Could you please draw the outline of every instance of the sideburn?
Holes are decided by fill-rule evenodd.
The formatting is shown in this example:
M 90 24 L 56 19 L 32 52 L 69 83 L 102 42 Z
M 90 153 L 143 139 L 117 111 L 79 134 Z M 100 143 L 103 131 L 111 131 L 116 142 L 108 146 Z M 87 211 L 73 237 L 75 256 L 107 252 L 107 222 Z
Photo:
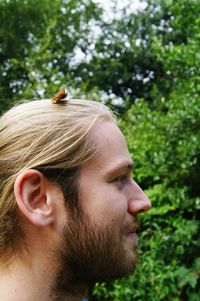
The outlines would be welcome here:
M 60 188 L 63 194 L 65 205 L 69 208 L 71 212 L 75 213 L 77 211 L 78 203 L 78 180 L 79 172 L 80 168 L 76 167 L 77 168 L 62 169 L 64 168 L 50 168 L 43 166 L 41 168 L 41 166 L 36 169 L 41 172 L 42 172 L 45 177 L 49 180 L 57 183 L 57 184 Z
M 74 216 L 75 213 L 75 215 L 79 212 L 78 195 L 78 184 L 79 168 L 72 168 L 74 169 L 69 169 L 64 172 L 66 173 L 59 177 L 59 175 L 56 179 L 56 181 L 61 190 L 63 194 L 66 207 L 67 207 Z

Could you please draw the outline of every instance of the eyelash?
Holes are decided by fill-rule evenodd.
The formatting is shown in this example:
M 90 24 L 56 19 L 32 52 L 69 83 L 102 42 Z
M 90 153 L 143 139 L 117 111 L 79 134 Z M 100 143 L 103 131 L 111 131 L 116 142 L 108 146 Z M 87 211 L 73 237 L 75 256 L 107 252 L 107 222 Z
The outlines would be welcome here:
M 127 183 L 128 179 L 128 176 L 126 175 L 122 176 L 120 176 L 115 178 L 113 181 L 114 182 L 118 183 L 121 187 L 125 187 L 123 186 Z

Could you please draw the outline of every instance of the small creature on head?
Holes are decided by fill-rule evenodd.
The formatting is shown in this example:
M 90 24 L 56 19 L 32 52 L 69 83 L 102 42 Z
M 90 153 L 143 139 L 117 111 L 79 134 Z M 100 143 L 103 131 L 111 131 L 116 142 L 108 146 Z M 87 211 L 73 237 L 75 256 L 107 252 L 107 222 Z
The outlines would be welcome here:
M 55 103 L 59 103 L 61 100 L 66 98 L 68 94 L 68 93 L 67 89 L 66 89 L 62 87 L 58 93 L 52 98 L 52 102 Z

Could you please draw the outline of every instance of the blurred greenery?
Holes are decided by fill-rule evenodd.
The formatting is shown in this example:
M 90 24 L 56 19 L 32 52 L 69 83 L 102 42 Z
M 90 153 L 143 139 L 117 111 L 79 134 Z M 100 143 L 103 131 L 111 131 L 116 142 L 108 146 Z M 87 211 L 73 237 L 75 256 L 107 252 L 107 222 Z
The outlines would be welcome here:
M 64 82 L 78 96 L 102 100 L 119 113 L 119 124 L 126 137 L 135 165 L 133 176 L 145 190 L 153 203 L 153 209 L 141 216 L 142 223 L 140 237 L 140 262 L 134 274 L 127 278 L 109 283 L 96 284 L 92 293 L 91 300 L 96 301 L 161 301 L 198 301 L 200 294 L 200 238 L 199 234 L 200 206 L 200 50 L 200 4 L 198 0 L 146 0 L 146 6 L 142 11 L 133 12 L 128 4 L 121 11 L 120 17 L 114 16 L 106 19 L 102 17 L 103 11 L 94 1 L 29 0 L 25 1 L 11 0 L 0 0 L 0 112 L 4 111 L 14 102 L 21 98 L 50 97 Z M 82 55 L 77 59 L 76 52 Z

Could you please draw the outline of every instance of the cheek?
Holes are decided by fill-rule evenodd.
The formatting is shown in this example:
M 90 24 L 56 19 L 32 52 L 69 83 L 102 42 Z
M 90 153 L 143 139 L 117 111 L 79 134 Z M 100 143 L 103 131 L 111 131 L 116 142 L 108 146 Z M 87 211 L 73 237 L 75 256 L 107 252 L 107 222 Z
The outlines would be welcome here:
M 122 227 L 125 222 L 126 217 L 127 213 L 127 203 L 126 199 L 121 193 L 117 192 L 118 193 L 114 192 L 111 194 L 106 194 L 102 203 L 101 214 L 103 221 L 104 219 L 104 224 L 109 225 L 113 225 L 118 231 L 118 228 Z
M 127 212 L 127 206 L 124 204 L 120 203 L 116 205 L 113 205 L 107 213 L 108 213 L 110 218 L 109 219 L 109 223 L 110 223 L 116 226 L 119 225 L 119 227 L 123 226 L 124 222 L 125 223 Z
M 127 211 L 127 201 L 124 193 L 117 188 L 111 184 L 108 184 L 100 181 L 96 182 L 91 180 L 81 187 L 79 191 L 79 200 L 82 207 L 86 214 L 93 220 L 99 224 L 102 223 L 102 225 L 119 225 L 119 226 L 123 225 L 126 217 Z

